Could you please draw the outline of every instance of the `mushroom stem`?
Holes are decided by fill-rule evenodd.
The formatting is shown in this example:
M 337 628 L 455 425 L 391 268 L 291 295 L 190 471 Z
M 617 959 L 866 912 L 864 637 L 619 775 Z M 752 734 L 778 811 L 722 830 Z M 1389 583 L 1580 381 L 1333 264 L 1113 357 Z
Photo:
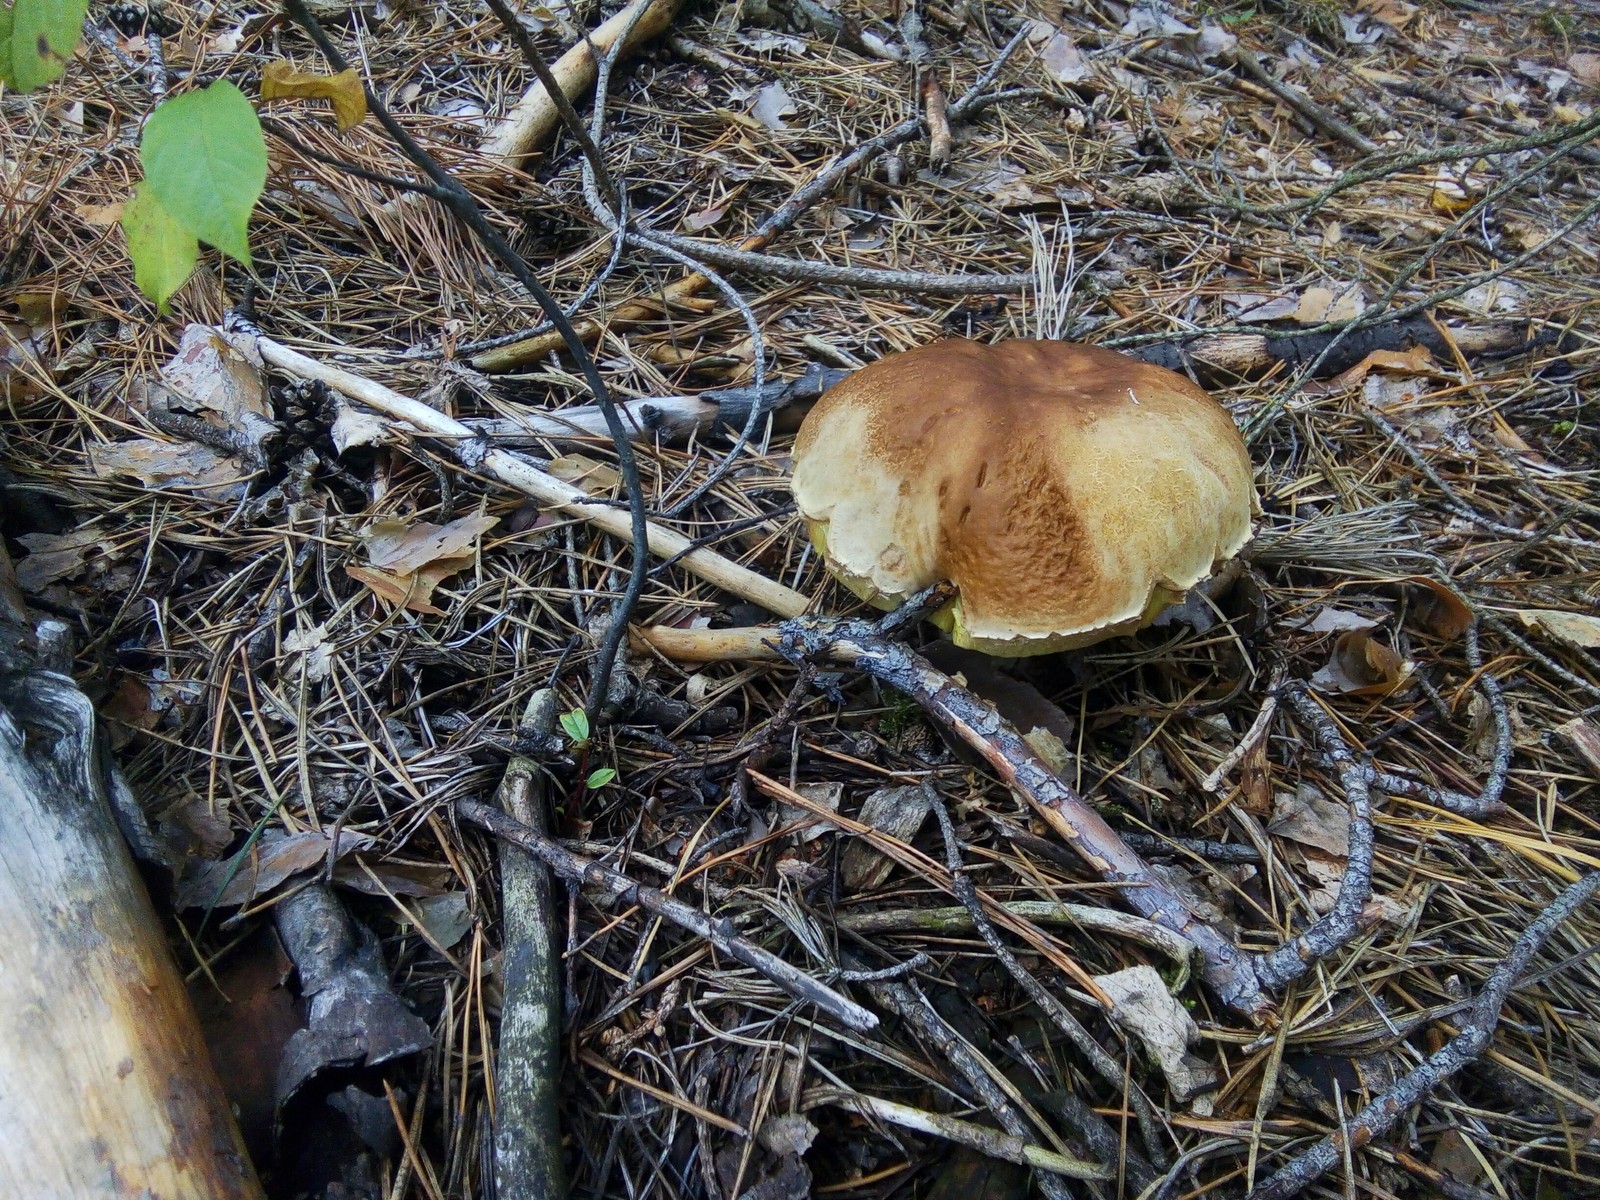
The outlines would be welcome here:
M 780 644 L 786 657 L 844 662 L 895 688 L 916 701 L 931 718 L 976 750 L 1008 786 L 1016 790 L 1100 877 L 1120 887 L 1126 903 L 1142 916 L 1190 940 L 1201 955 L 1201 975 L 1221 1002 L 1260 1024 L 1270 1018 L 1272 1003 L 1263 993 L 1251 958 L 1222 936 L 1184 903 L 1088 804 L 1035 753 L 1018 731 L 989 705 L 903 645 L 887 638 L 869 621 L 799 617 L 782 624 Z

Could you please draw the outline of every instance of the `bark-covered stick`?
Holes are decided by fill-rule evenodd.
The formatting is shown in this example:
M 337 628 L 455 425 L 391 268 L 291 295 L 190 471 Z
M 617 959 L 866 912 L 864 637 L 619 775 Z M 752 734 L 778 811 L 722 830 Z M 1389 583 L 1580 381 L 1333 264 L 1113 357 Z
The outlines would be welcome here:
M 565 1194 L 559 1115 L 562 997 L 556 934 L 563 920 L 553 898 L 549 869 L 521 847 L 507 844 L 500 851 L 503 943 L 502 969 L 503 995 L 495 1081 L 496 1106 L 494 1144 L 498 1196 L 557 1196 Z M 508 814 L 539 833 L 548 833 L 540 766 L 534 759 L 517 754 L 509 760 L 495 800 Z M 557 695 L 552 688 L 536 690 L 525 709 L 521 729 L 549 735 L 556 723 Z
M 791 657 L 843 661 L 914 699 L 941 727 L 957 735 L 983 757 L 1006 784 L 1021 794 L 1062 839 L 1106 881 L 1120 885 L 1125 902 L 1141 915 L 1182 935 L 1195 945 L 1201 957 L 1202 976 L 1223 1003 L 1257 1021 L 1267 1019 L 1273 1005 L 1263 993 L 1251 959 L 1188 908 L 1090 806 L 1035 753 L 1018 731 L 989 705 L 903 645 L 884 636 L 871 622 L 801 618 L 784 623 L 784 647 Z
M 727 920 L 712 917 L 658 890 L 575 854 L 489 805 L 474 801 L 460 801 L 455 809 L 463 819 L 530 852 L 563 877 L 607 893 L 624 904 L 637 906 L 708 941 L 718 951 L 754 969 L 795 998 L 813 1004 L 854 1030 L 869 1031 L 878 1026 L 877 1016 L 769 952 L 741 937 Z

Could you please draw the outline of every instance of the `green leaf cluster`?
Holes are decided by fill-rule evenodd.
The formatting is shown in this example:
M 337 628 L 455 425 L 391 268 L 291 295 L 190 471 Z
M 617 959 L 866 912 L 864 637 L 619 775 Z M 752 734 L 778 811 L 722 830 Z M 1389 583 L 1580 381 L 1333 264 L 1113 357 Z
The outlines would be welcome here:
M 198 260 L 198 242 L 204 242 L 248 265 L 251 261 L 247 224 L 267 180 L 267 149 L 255 109 L 234 84 L 220 79 L 204 89 L 176 96 L 158 107 L 145 125 L 139 153 L 145 176 L 124 211 L 122 221 L 139 288 L 166 314 L 170 296 L 186 281 Z

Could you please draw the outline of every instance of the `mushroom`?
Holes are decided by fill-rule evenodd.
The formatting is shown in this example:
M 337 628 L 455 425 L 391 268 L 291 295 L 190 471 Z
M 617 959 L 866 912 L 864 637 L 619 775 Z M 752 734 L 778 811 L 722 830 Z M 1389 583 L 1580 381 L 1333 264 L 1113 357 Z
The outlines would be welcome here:
M 836 577 L 867 602 L 891 610 L 928 585 L 948 578 L 960 594 L 933 618 L 960 646 L 1010 658 L 1068 649 L 1140 629 L 1239 551 L 1249 537 L 1255 501 L 1247 449 L 1229 414 L 1200 387 L 1176 373 L 1103 348 L 1058 342 L 1016 340 L 990 344 L 953 339 L 885 357 L 834 386 L 805 418 L 794 448 L 793 493 L 814 543 Z

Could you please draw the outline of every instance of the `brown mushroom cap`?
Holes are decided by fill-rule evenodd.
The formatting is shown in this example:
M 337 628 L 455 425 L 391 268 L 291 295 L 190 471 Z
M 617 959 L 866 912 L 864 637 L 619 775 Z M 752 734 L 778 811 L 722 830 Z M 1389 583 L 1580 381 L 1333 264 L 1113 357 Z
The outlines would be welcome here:
M 960 645 L 1010 657 L 1056 651 L 1139 628 L 1240 549 L 1249 537 L 1255 502 L 1247 449 L 1229 414 L 1200 387 L 1174 372 L 1102 348 L 1057 342 L 1014 340 L 991 345 L 954 339 L 883 358 L 832 388 L 806 417 L 794 446 L 793 490 L 798 507 L 832 572 L 859 596 L 888 609 L 932 583 L 949 578 L 961 594 L 937 619 Z

